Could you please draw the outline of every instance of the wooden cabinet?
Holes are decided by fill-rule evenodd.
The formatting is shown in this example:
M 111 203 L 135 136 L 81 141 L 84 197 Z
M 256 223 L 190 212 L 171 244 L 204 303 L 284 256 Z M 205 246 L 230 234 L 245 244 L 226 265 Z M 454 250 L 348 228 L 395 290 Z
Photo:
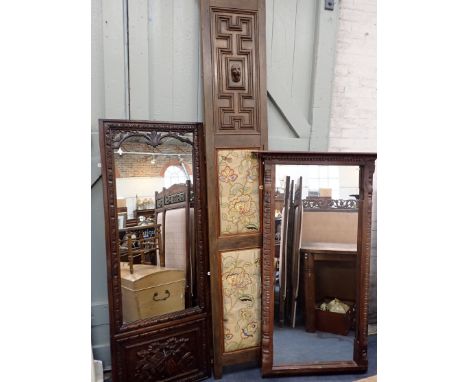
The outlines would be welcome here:
M 134 210 L 134 216 L 138 221 L 138 218 L 141 216 L 154 218 L 154 209 L 136 209 L 138 210 Z
M 336 297 L 343 301 L 351 302 L 354 307 L 356 289 L 355 270 L 357 254 L 356 245 L 352 244 L 336 243 L 304 243 L 301 247 L 302 268 L 304 301 L 305 325 L 306 330 L 314 333 L 317 329 L 322 331 L 329 331 L 330 326 L 324 325 L 320 325 L 325 322 L 325 318 L 320 320 L 319 328 L 317 328 L 317 305 L 326 298 Z M 342 317 L 344 327 L 347 321 L 347 317 Z M 339 315 L 335 327 L 340 326 Z M 334 315 L 329 315 L 328 319 L 334 320 Z M 321 265 L 325 265 L 325 269 L 321 268 Z M 341 332 L 346 332 L 346 330 L 341 330 Z M 333 333 L 338 333 L 332 330 Z

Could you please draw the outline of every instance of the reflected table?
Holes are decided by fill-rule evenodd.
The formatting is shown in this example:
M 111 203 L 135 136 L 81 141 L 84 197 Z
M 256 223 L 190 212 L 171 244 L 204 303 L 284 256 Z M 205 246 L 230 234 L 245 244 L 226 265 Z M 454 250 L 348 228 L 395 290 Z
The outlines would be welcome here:
M 317 294 L 317 263 L 321 262 L 346 264 L 345 269 L 350 269 L 354 274 L 354 267 L 357 256 L 357 244 L 339 243 L 314 242 L 312 243 L 302 243 L 300 250 L 303 267 L 304 298 L 305 318 L 305 329 L 309 332 L 313 332 L 317 331 L 315 314 Z M 350 272 L 341 270 L 333 273 L 327 278 L 326 285 L 320 286 L 324 290 L 335 297 L 341 297 L 349 293 L 354 297 L 354 291 L 349 291 L 349 283 L 355 284 L 353 279 L 351 282 L 346 282 L 347 276 Z

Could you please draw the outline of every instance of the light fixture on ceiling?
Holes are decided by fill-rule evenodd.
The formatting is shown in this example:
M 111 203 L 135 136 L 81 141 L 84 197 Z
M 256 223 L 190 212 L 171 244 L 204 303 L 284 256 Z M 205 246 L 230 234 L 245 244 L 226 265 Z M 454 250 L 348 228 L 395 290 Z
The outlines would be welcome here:
M 123 152 L 120 146 L 117 152 L 120 156 L 124 153 Z
M 154 165 L 156 163 L 155 156 L 153 156 L 151 162 L 150 163 Z

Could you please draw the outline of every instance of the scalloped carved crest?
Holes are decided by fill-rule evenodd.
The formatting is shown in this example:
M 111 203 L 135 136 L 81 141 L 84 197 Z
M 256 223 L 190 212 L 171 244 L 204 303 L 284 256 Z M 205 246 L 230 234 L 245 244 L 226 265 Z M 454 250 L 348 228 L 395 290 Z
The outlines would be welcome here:
M 196 359 L 188 347 L 189 338 L 178 338 L 172 337 L 164 341 L 157 341 L 152 343 L 145 349 L 137 352 L 137 357 L 136 368 L 134 376 L 135 381 L 147 382 L 165 379 L 175 375 L 190 371 L 196 368 Z
M 164 143 L 164 140 L 168 138 L 174 138 L 180 141 L 188 144 L 193 145 L 192 139 L 183 133 L 173 132 L 144 131 L 118 131 L 114 131 L 112 142 L 113 149 L 117 149 L 121 146 L 123 142 L 131 137 L 138 137 L 143 138 L 146 143 L 153 147 L 156 147 Z

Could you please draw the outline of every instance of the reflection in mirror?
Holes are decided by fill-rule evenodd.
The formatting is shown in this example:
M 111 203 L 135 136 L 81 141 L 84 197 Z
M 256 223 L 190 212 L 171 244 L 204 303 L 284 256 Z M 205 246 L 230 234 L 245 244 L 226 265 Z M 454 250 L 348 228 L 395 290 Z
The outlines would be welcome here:
M 356 324 L 355 313 L 357 304 L 356 297 L 356 269 L 358 226 L 359 166 L 275 165 L 275 298 L 273 341 L 273 366 L 290 365 L 301 365 L 323 362 L 353 360 L 353 349 Z
M 162 132 L 154 134 L 157 139 L 152 139 L 150 146 L 143 132 L 125 139 L 114 152 L 119 236 L 119 247 L 123 321 L 127 323 L 185 309 L 195 305 L 194 260 L 193 178 L 192 168 L 193 148 L 192 133 L 183 134 Z

